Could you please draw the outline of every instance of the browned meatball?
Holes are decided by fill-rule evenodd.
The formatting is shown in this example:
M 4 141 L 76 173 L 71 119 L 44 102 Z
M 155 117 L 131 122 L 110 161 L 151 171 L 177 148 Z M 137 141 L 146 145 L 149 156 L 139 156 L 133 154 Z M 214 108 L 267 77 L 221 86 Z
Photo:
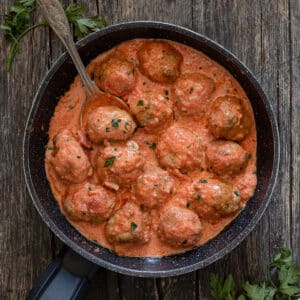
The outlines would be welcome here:
M 247 164 L 248 160 L 248 156 L 245 150 L 238 144 L 234 142 L 229 141 L 225 141 L 219 140 L 221 141 L 214 141 L 207 147 L 206 152 L 206 156 L 209 167 L 213 172 L 219 175 L 233 175 L 239 173 L 244 169 Z
M 163 204 L 170 196 L 174 184 L 174 180 L 169 176 L 168 172 L 158 167 L 149 167 L 143 174 L 138 177 L 135 189 L 136 195 L 136 202 L 147 208 L 153 208 Z
M 172 115 L 173 111 L 172 109 L 173 105 L 172 101 L 169 100 L 161 93 L 153 90 L 145 92 L 141 92 L 136 90 L 128 97 L 128 101 L 130 108 L 131 112 L 135 115 L 138 121 L 146 130 L 150 130 L 157 127 L 166 122 Z
M 101 142 L 106 139 L 115 140 L 127 140 L 132 134 L 136 126 L 131 116 L 125 111 L 113 106 L 105 106 L 97 108 L 88 115 L 86 127 L 87 132 L 89 137 L 92 142 L 97 144 Z
M 250 127 L 250 118 L 247 112 L 244 108 L 239 98 L 228 96 L 216 98 L 212 104 L 208 117 L 208 122 L 210 130 L 216 138 L 224 138 L 230 140 L 240 141 L 249 133 Z
M 81 220 L 91 222 L 101 222 L 109 218 L 113 211 L 116 202 L 115 195 L 104 188 L 98 185 L 87 184 L 72 195 L 68 195 L 63 204 L 65 212 L 68 214 L 71 219 L 76 220 Z
M 198 73 L 192 73 L 190 74 L 184 74 L 178 78 L 174 85 L 173 92 L 174 96 L 174 100 L 178 108 L 183 112 L 187 114 L 196 114 L 203 113 L 207 108 L 209 98 L 215 89 L 215 85 L 213 80 L 206 76 Z
M 94 79 L 99 88 L 107 92 L 120 97 L 124 96 L 128 94 L 134 89 L 135 83 L 134 67 L 132 63 L 128 61 L 124 58 L 115 56 L 111 56 L 96 66 L 94 73 Z
M 125 145 L 121 144 L 117 144 L 106 146 L 99 154 L 97 161 L 97 172 L 98 176 L 103 182 L 107 187 L 110 187 L 116 190 L 118 189 L 120 185 L 125 185 L 134 181 L 142 174 L 143 170 L 144 163 L 144 159 L 137 143 L 133 141 L 128 141 Z
M 78 142 L 75 139 L 72 134 L 69 130 L 64 130 L 55 136 L 53 141 L 54 145 L 54 149 L 53 154 L 51 158 L 51 164 L 56 173 L 63 179 L 75 183 L 79 183 L 84 181 L 88 176 L 92 175 L 92 168 L 88 158 Z
M 158 229 L 158 234 L 161 240 L 174 246 L 181 247 L 186 247 L 195 246 L 200 238 L 202 229 L 201 223 L 196 213 L 188 209 L 172 205 L 168 205 L 163 208 L 160 215 Z
M 183 58 L 181 54 L 172 46 L 168 43 L 163 41 L 149 41 L 144 44 L 138 52 L 138 57 L 140 65 L 141 72 L 152 80 L 156 82 L 163 83 L 171 83 L 176 80 L 180 73 L 180 66 L 182 62 Z
M 191 203 L 190 207 L 196 211 L 201 218 L 214 220 L 219 217 L 224 217 L 232 214 L 238 211 L 241 206 L 240 202 L 241 198 L 236 188 L 230 184 L 226 184 L 216 179 L 211 179 L 201 178 L 198 180 L 193 182 L 192 186 L 194 190 L 194 194 Z
M 148 216 L 142 212 L 140 208 L 134 203 L 127 202 L 121 209 L 115 212 L 113 216 L 109 219 L 105 228 L 106 237 L 110 243 L 115 244 L 132 242 L 133 243 L 145 243 L 149 241 L 150 237 L 150 228 L 149 223 Z
M 164 134 L 161 137 L 157 147 L 157 152 L 160 164 L 163 166 L 168 168 L 179 169 L 183 171 L 189 170 L 195 168 L 201 168 L 203 159 L 203 152 L 201 143 L 198 136 L 197 136 L 187 129 L 175 125 L 168 128 Z

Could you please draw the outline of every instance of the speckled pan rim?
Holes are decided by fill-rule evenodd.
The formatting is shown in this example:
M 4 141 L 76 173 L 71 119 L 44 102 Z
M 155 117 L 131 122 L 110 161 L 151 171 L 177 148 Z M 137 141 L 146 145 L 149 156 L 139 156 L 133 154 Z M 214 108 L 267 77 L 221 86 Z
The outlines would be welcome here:
M 57 237 L 79 254 L 96 264 L 113 271 L 128 275 L 143 277 L 163 277 L 179 275 L 203 268 L 220 259 L 231 251 L 240 244 L 253 229 L 260 219 L 265 211 L 270 201 L 278 174 L 280 157 L 280 149 L 278 128 L 273 110 L 267 97 L 255 77 L 250 71 L 237 57 L 220 45 L 205 36 L 183 27 L 167 23 L 148 21 L 133 21 L 109 26 L 84 38 L 77 43 L 77 47 L 82 47 L 90 42 L 103 36 L 123 29 L 131 29 L 143 27 L 143 28 L 168 30 L 189 36 L 194 39 L 200 40 L 224 55 L 228 58 L 240 69 L 245 72 L 247 78 L 253 85 L 260 96 L 266 109 L 272 129 L 274 148 L 274 158 L 272 172 L 269 185 L 266 192 L 263 200 L 255 215 L 245 228 L 224 248 L 208 258 L 199 262 L 196 261 L 192 264 L 183 267 L 165 271 L 161 271 L 139 270 L 126 268 L 106 261 L 96 256 L 79 246 L 60 230 L 41 205 L 30 174 L 29 157 L 29 143 L 30 131 L 36 111 L 39 105 L 39 102 L 51 78 L 67 57 L 66 53 L 62 54 L 47 73 L 39 87 L 33 102 L 26 124 L 23 142 L 23 167 L 27 188 L 35 206 L 44 221 Z

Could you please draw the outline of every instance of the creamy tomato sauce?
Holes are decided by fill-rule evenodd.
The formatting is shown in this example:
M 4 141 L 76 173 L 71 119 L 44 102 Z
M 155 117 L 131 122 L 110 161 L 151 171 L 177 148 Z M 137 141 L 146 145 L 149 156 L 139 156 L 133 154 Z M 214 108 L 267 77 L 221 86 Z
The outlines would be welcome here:
M 256 131 L 252 108 L 245 92 L 229 72 L 199 51 L 174 41 L 137 39 L 125 42 L 100 55 L 90 62 L 87 69 L 101 90 L 107 93 L 107 97 L 118 96 L 129 104 L 130 114 L 116 107 L 93 107 L 86 117 L 85 131 L 81 129 L 79 122 L 80 110 L 86 96 L 78 75 L 67 92 L 59 100 L 50 124 L 48 144 L 45 157 L 45 168 L 53 194 L 69 222 L 85 237 L 121 255 L 130 256 L 163 256 L 185 251 L 203 244 L 217 235 L 239 214 L 253 194 L 256 186 Z

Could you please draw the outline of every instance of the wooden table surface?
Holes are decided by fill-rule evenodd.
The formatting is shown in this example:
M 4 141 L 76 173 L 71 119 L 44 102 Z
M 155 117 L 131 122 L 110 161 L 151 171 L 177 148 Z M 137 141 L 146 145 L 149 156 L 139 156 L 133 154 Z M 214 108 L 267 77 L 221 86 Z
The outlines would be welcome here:
M 208 276 L 211 271 L 221 274 L 232 273 L 240 284 L 246 280 L 263 279 L 266 273 L 266 267 L 272 255 L 284 246 L 292 248 L 295 260 L 300 264 L 300 144 L 299 140 L 300 124 L 300 0 L 137 0 L 77 0 L 87 7 L 87 14 L 93 15 L 99 12 L 106 18 L 108 24 L 136 20 L 154 20 L 168 22 L 187 27 L 207 36 L 229 49 L 253 71 L 269 97 L 277 117 L 280 132 L 281 148 L 281 157 L 280 172 L 272 200 L 265 214 L 253 231 L 237 248 L 228 255 L 207 268 L 181 276 L 162 279 L 145 279 L 126 276 L 101 269 L 94 278 L 87 299 L 210 299 L 208 288 Z M 45 73 L 63 51 L 61 44 L 47 28 L 39 28 L 25 37 L 10 73 L 6 73 L 5 66 L 8 50 L 3 44 L 3 36 L 0 37 L 0 114 L 1 118 L 0 137 L 1 156 L 0 167 L 1 194 L 0 211 L 0 299 L 23 299 L 40 273 L 54 257 L 62 245 L 44 223 L 36 211 L 26 190 L 22 168 L 22 139 L 26 118 L 36 91 Z M 1 15 L 12 4 L 12 0 L 1 0 Z M 40 19 L 38 13 L 35 18 Z

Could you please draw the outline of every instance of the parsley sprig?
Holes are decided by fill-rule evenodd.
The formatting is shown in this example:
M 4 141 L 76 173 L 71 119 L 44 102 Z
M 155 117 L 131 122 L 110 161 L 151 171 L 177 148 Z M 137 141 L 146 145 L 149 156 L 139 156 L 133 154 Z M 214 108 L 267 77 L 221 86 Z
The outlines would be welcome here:
M 237 296 L 236 284 L 232 275 L 229 275 L 225 278 L 215 274 L 210 274 L 210 289 L 213 299 L 218 300 L 245 300 L 249 299 L 254 300 L 270 300 L 275 299 L 277 300 L 300 299 L 300 267 L 293 264 L 291 251 L 284 247 L 279 254 L 274 255 L 271 263 L 269 266 L 269 275 L 266 281 L 259 283 L 249 283 L 248 281 L 242 285 L 243 291 L 241 295 Z
M 32 18 L 36 8 L 36 0 L 18 0 L 13 3 L 8 12 L 4 15 L 3 19 L 4 19 L 0 26 L 0 29 L 4 31 L 4 40 L 6 43 L 11 45 L 7 60 L 6 67 L 7 72 L 9 72 L 14 58 L 17 53 L 21 39 L 30 31 L 38 27 L 47 25 L 47 21 L 42 21 L 38 23 L 32 23 Z M 99 30 L 107 25 L 104 19 L 100 16 L 96 16 L 89 18 L 84 18 L 83 15 L 85 11 L 84 7 L 74 3 L 65 8 L 65 10 L 68 20 L 74 27 L 74 34 L 76 38 L 80 38 L 92 32 Z
M 98 15 L 90 18 L 82 18 L 83 15 L 85 11 L 84 7 L 81 6 L 77 4 L 73 3 L 68 6 L 65 10 L 65 12 L 70 23 L 74 25 L 74 34 L 76 38 L 81 38 L 88 34 L 92 32 L 94 32 L 102 28 L 107 26 L 107 25 L 106 21 L 102 17 Z

